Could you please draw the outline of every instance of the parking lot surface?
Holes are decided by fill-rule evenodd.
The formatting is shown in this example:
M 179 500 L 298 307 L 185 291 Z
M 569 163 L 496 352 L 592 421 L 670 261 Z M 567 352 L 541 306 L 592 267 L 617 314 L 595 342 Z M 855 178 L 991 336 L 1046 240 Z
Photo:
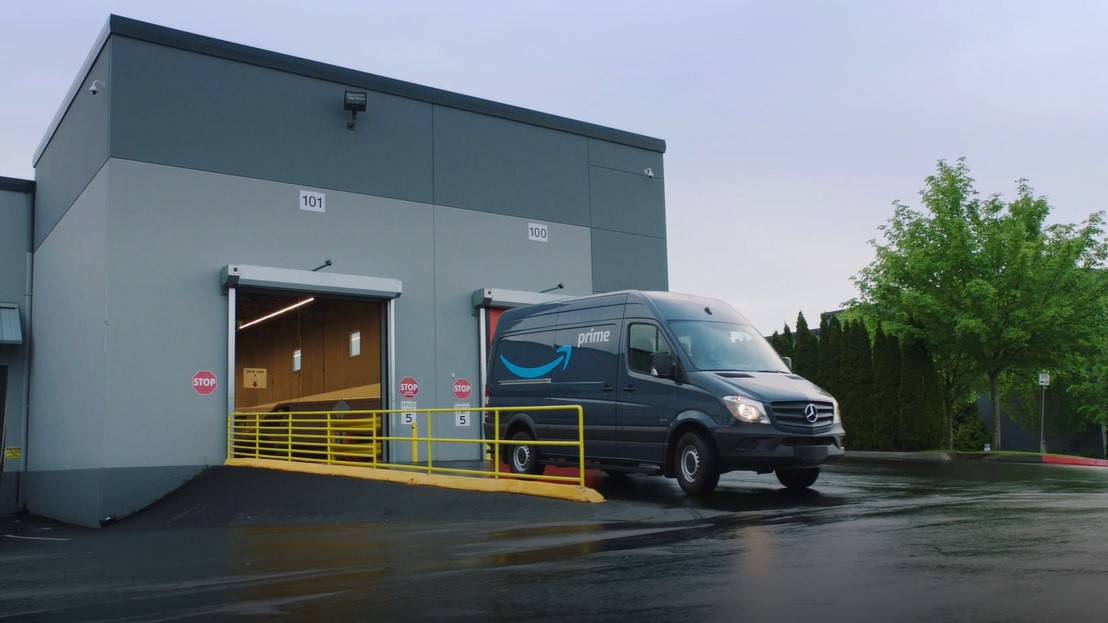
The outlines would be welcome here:
M 139 515 L 100 530 L 79 529 L 29 517 L 0 519 L 0 617 L 18 620 L 118 620 L 169 621 L 226 619 L 357 620 L 839 621 L 1102 621 L 1108 616 L 1108 469 L 972 462 L 879 464 L 850 462 L 827 468 L 813 491 L 797 494 L 781 490 L 772 475 L 727 474 L 715 494 L 701 499 L 686 498 L 672 480 L 633 476 L 628 478 L 590 477 L 609 502 L 593 505 L 500 494 L 475 494 L 334 478 L 226 468 L 212 470 Z

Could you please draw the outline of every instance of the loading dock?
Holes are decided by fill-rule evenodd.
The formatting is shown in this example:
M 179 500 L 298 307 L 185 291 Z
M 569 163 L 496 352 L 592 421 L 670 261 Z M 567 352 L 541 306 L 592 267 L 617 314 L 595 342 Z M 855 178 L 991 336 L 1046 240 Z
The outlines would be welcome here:
M 281 414 L 378 410 L 388 406 L 387 381 L 393 360 L 390 334 L 392 302 L 402 292 L 399 280 L 256 266 L 228 265 L 221 271 L 228 307 L 228 413 L 258 413 L 277 424 Z M 396 418 L 385 417 L 374 422 L 376 436 L 386 436 Z M 375 443 L 368 455 L 380 460 L 390 449 Z
M 0 347 L 0 365 L 9 365 L 5 444 L 22 449 L 21 458 L 3 463 L 23 476 L 16 503 L 35 513 L 84 525 L 134 512 L 227 457 L 226 417 L 238 408 L 295 411 L 324 406 L 335 412 L 361 406 L 395 410 L 380 421 L 379 437 L 389 437 L 426 429 L 426 409 L 455 411 L 436 432 L 477 443 L 441 444 L 431 457 L 436 462 L 482 460 L 480 425 L 465 410 L 482 406 L 484 349 L 498 310 L 544 299 L 629 288 L 667 289 L 663 151 L 662 140 L 111 15 L 34 155 L 36 182 L 0 183 L 0 301 L 16 301 L 24 323 L 24 344 Z M 410 443 L 388 442 L 376 457 L 402 463 L 413 458 Z M 348 91 L 366 105 L 353 128 L 345 106 Z M 242 326 L 308 299 L 313 301 L 251 326 Z

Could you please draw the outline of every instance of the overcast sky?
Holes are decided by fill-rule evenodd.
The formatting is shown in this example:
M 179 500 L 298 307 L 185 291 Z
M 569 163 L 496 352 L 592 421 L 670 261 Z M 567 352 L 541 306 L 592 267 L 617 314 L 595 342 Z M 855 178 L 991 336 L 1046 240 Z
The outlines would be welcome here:
M 5 9 L 0 51 L 3 85 L 0 101 L 0 175 L 32 178 L 31 155 L 110 12 L 242 43 L 659 137 L 668 141 L 665 174 L 671 290 L 716 296 L 734 304 L 768 334 L 802 309 L 809 318 L 854 296 L 851 278 L 873 256 L 867 242 L 890 213 L 894 198 L 916 203 L 918 190 L 937 159 L 966 156 L 982 191 L 1012 194 L 1015 178 L 1024 177 L 1053 201 L 1056 221 L 1077 221 L 1103 206 L 1108 172 L 1108 2 L 673 2 L 428 2 L 191 0 L 187 2 L 13 0 Z

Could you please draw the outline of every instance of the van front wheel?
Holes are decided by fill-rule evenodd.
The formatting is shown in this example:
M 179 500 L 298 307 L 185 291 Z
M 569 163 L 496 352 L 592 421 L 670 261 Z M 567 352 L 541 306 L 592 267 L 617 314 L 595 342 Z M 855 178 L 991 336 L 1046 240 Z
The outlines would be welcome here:
M 720 467 L 714 446 L 701 435 L 694 432 L 688 432 L 681 437 L 674 449 L 674 471 L 681 488 L 690 495 L 698 495 L 711 492 L 717 486 L 720 475 Z
M 509 455 L 509 467 L 513 473 L 537 475 L 543 473 L 543 466 L 539 460 L 536 446 L 528 444 L 511 444 L 507 446 Z M 512 441 L 531 441 L 535 439 L 527 431 L 518 431 L 511 436 Z

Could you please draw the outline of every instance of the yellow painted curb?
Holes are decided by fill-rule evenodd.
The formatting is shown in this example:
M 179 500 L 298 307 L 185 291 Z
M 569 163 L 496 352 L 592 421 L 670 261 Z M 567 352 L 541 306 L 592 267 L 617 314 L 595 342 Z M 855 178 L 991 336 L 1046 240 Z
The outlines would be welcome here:
M 235 467 L 249 467 L 310 474 L 347 477 L 419 486 L 425 486 L 468 491 L 513 493 L 588 503 L 600 503 L 605 501 L 604 497 L 592 488 L 566 484 L 559 484 L 507 478 L 499 479 L 419 473 L 391 469 L 293 462 L 267 459 L 234 458 L 225 460 L 225 465 Z

